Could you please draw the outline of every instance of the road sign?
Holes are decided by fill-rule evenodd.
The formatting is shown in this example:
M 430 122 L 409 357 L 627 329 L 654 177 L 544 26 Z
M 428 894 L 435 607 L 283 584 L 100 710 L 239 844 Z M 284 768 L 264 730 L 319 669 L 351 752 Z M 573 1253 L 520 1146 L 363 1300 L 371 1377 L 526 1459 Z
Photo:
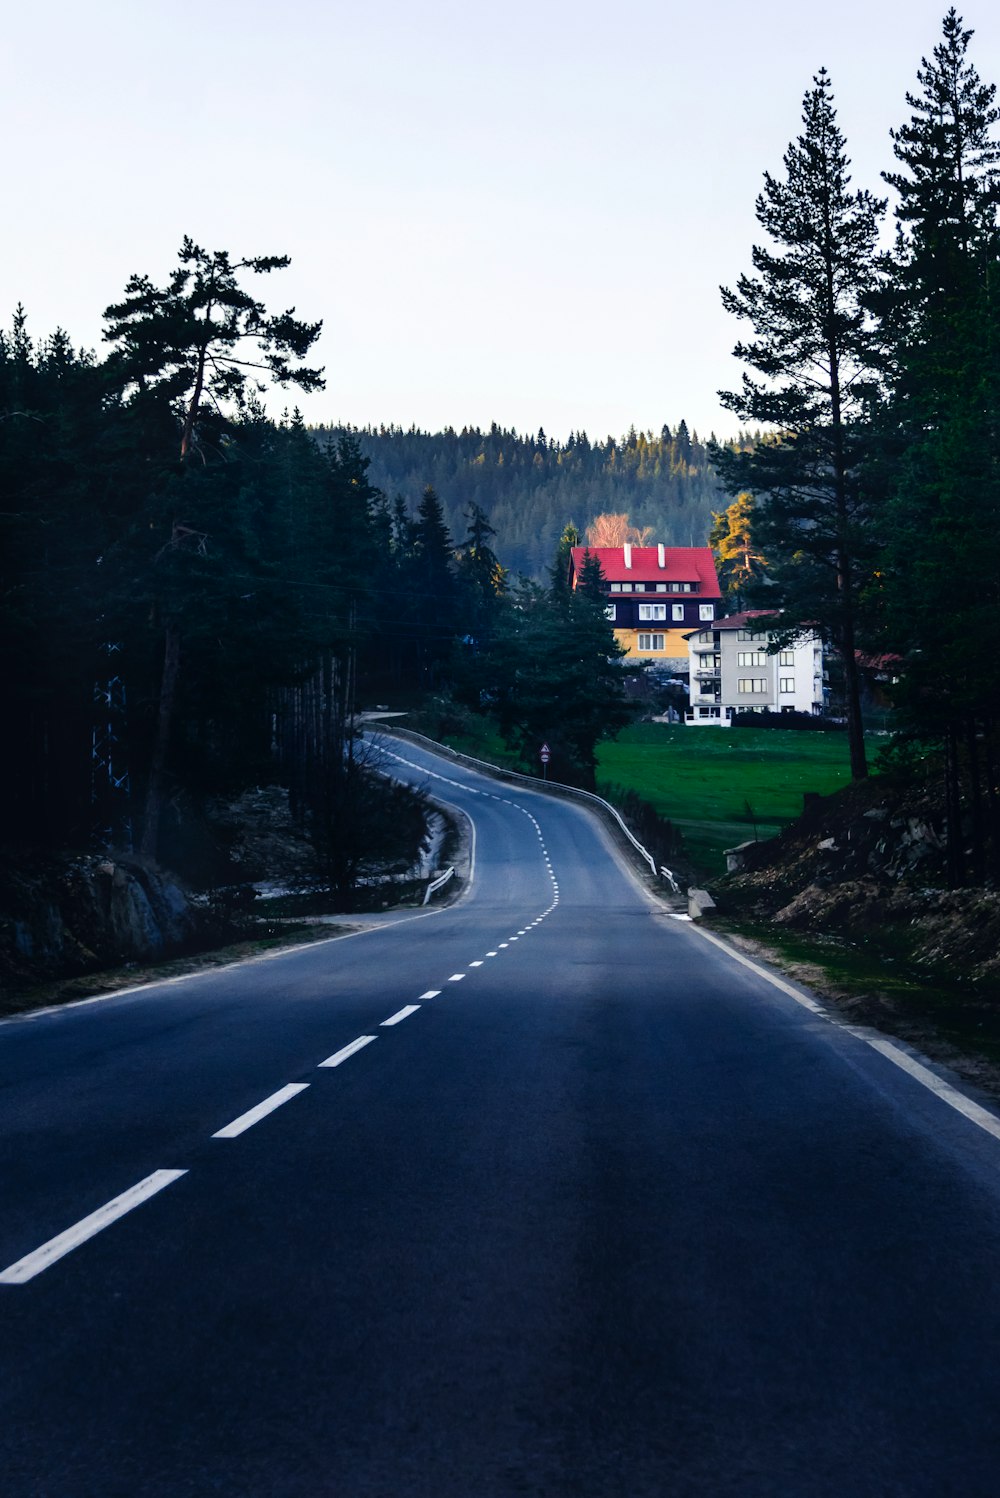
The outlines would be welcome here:
M 540 750 L 540 759 L 543 764 L 547 764 L 550 759 L 550 750 L 547 743 L 543 743 Z

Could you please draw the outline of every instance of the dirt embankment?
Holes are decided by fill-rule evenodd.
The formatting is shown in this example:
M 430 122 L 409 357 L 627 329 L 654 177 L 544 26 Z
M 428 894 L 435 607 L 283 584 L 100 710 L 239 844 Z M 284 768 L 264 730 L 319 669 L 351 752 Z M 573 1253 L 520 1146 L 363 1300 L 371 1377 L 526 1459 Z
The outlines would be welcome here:
M 931 787 L 905 787 L 882 778 L 875 778 L 814 802 L 800 820 L 769 842 L 743 845 L 736 867 L 714 892 L 721 911 L 819 935 L 840 936 L 890 954 L 933 981 L 959 982 L 981 995 L 1000 998 L 1000 892 L 988 886 L 949 891 L 945 886 L 946 825 Z

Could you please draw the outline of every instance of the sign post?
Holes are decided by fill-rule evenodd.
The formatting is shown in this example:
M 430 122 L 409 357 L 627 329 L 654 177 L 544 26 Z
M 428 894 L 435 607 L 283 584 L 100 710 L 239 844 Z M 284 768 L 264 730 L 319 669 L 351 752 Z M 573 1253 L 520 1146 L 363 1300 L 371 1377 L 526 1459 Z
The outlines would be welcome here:
M 543 743 L 540 750 L 539 755 L 543 771 L 543 779 L 547 779 L 547 766 L 550 759 L 550 749 L 547 743 Z

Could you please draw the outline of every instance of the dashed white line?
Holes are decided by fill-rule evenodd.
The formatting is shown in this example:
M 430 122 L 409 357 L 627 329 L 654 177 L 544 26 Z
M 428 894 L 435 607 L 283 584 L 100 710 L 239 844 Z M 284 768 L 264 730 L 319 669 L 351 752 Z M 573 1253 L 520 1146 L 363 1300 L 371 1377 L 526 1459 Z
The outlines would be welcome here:
M 337 1067 L 353 1055 L 378 1038 L 374 1035 L 365 1035 L 356 1039 L 317 1065 L 321 1068 L 330 1068 Z
M 462 972 L 451 975 L 448 981 L 451 982 L 456 982 L 460 981 L 464 979 L 465 974 L 466 973 Z
M 482 960 L 477 960 L 469 963 L 469 968 L 477 968 L 483 965 Z
M 157 1170 L 72 1226 L 0 1272 L 0 1283 L 13 1284 L 24 1284 L 83 1243 L 176 1180 L 186 1174 L 187 1170 Z
M 213 1138 L 228 1139 L 237 1137 L 273 1111 L 307 1088 L 311 1084 L 300 1083 L 286 1085 L 212 1135 Z
M 490 951 L 486 953 L 486 958 L 494 958 L 498 955 L 496 951 Z
M 385 1027 L 394 1026 L 410 1015 L 418 1011 L 420 1007 L 418 1003 L 405 1006 L 390 1017 L 381 1023 L 381 1027 Z
M 421 1000 L 427 1000 L 440 995 L 441 991 L 439 990 L 430 990 L 423 993 L 420 997 Z

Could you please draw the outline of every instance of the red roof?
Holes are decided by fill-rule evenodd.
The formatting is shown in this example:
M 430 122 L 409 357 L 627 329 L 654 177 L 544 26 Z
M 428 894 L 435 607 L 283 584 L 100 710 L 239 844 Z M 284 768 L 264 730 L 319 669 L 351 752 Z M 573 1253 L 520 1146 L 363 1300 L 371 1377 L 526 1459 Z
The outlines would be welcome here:
M 736 614 L 723 617 L 714 621 L 713 628 L 717 630 L 724 629 L 743 629 L 751 626 L 761 618 L 773 618 L 775 613 L 765 610 L 747 610 Z
M 631 582 L 639 591 L 644 583 L 654 590 L 656 583 L 686 582 L 699 584 L 697 597 L 711 599 L 721 598 L 712 551 L 709 547 L 671 547 L 645 546 L 588 548 L 580 546 L 572 548 L 572 562 L 574 573 L 579 574 L 587 551 L 599 561 L 606 582 Z M 631 565 L 625 565 L 627 552 Z M 659 565 L 662 551 L 663 565 Z

